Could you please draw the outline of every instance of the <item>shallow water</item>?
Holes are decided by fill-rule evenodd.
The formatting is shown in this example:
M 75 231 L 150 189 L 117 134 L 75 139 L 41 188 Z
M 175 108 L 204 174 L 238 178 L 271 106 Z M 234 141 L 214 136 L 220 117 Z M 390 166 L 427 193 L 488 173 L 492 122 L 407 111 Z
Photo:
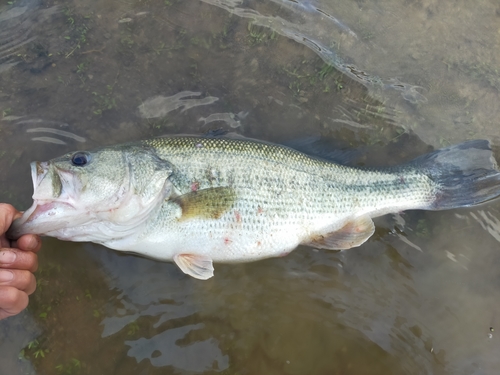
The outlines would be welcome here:
M 279 142 L 320 134 L 334 147 L 358 149 L 358 165 L 394 165 L 434 148 L 473 138 L 498 139 L 499 45 L 498 6 L 495 2 L 379 1 L 248 1 L 220 0 L 44 1 L 18 0 L 0 6 L 0 200 L 27 209 L 32 191 L 28 163 L 33 160 L 46 160 L 71 150 L 84 149 L 165 134 L 200 133 L 221 127 L 250 137 Z M 362 247 L 342 252 L 318 251 L 302 246 L 286 257 L 236 265 L 216 265 L 216 276 L 204 283 L 185 276 L 173 265 L 118 253 L 93 244 L 75 244 L 45 238 L 37 274 L 38 288 L 26 312 L 0 323 L 0 374 L 192 374 L 196 373 L 265 374 L 492 374 L 500 372 L 499 343 L 495 328 L 500 316 L 499 268 L 500 203 L 493 202 L 478 208 L 435 212 L 413 211 L 376 219 L 377 233 Z

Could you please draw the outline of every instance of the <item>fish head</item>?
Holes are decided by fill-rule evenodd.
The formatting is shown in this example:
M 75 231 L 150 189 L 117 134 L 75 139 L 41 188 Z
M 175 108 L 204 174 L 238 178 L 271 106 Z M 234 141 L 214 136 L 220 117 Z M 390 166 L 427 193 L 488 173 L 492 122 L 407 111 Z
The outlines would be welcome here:
M 74 241 L 102 241 L 109 237 L 117 236 L 121 226 L 122 233 L 140 224 L 155 205 L 169 195 L 171 188 L 168 178 L 172 171 L 170 164 L 158 158 L 154 152 L 138 146 L 119 146 L 106 148 L 91 152 L 87 151 L 72 152 L 47 162 L 31 162 L 32 181 L 34 189 L 32 207 L 13 223 L 7 234 L 13 240 L 26 233 L 41 234 Z

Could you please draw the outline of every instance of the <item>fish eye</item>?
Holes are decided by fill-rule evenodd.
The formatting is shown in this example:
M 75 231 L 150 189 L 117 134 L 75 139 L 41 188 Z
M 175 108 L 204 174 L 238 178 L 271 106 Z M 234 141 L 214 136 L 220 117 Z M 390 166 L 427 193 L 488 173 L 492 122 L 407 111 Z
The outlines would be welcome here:
M 71 163 L 75 166 L 81 167 L 84 166 L 89 163 L 90 159 L 90 155 L 88 153 L 82 152 L 77 152 L 72 156 L 71 161 Z

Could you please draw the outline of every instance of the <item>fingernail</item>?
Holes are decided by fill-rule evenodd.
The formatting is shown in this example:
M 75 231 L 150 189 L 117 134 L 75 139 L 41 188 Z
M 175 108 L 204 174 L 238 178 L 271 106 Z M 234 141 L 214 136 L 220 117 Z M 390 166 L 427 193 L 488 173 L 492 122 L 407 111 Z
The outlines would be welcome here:
M 6 270 L 0 270 L 0 282 L 7 282 L 11 281 L 14 277 L 14 276 L 13 272 Z
M 4 251 L 0 252 L 0 263 L 5 264 L 9 264 L 14 263 L 14 262 L 16 259 L 16 253 L 6 250 L 8 251 Z

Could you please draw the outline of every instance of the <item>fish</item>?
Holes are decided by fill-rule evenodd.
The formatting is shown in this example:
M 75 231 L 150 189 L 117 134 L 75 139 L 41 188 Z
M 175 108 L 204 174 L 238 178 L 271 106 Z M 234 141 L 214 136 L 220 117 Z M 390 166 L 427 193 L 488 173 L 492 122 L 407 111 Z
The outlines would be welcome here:
M 163 261 L 172 261 L 186 274 L 203 281 L 214 276 L 213 263 L 247 262 L 286 255 L 301 244 L 319 249 L 344 250 L 363 245 L 375 232 L 373 217 L 411 209 L 441 210 L 473 206 L 492 200 L 500 195 L 500 172 L 488 140 L 474 140 L 431 152 L 399 166 L 376 168 L 351 167 L 306 154 L 286 146 L 255 140 L 227 136 L 204 136 L 180 135 L 149 139 L 87 151 L 71 152 L 49 161 L 31 163 L 33 186 L 33 205 L 13 223 L 7 234 L 13 240 L 28 232 L 70 241 L 91 241 L 119 251 L 128 252 Z

